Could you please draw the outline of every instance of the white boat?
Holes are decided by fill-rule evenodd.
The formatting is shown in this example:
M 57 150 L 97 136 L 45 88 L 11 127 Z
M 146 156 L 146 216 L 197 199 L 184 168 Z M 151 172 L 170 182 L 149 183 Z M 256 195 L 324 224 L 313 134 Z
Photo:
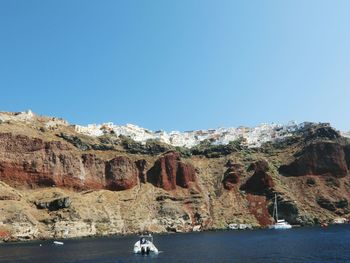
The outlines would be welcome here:
M 229 229 L 234 230 L 240 229 L 239 228 L 239 224 L 233 223 L 232 223 L 228 225 Z
M 239 230 L 243 230 L 252 229 L 252 225 L 250 224 L 238 224 L 238 228 Z
M 53 241 L 53 244 L 56 245 L 64 245 L 64 243 L 59 241 Z
M 242 224 L 232 223 L 228 225 L 229 229 L 234 230 L 241 230 L 252 229 L 252 225 L 250 224 Z
M 273 218 L 275 219 L 276 223 L 272 225 L 269 226 L 270 229 L 275 229 L 279 230 L 286 229 L 291 229 L 292 227 L 288 222 L 283 219 L 278 219 L 277 199 L 277 195 L 275 194 L 274 208 L 273 213 Z
M 134 248 L 134 253 L 137 254 L 147 255 L 153 253 L 153 254 L 157 254 L 159 253 L 157 248 L 156 247 L 153 242 L 153 238 L 151 234 L 147 235 L 141 235 L 139 240 L 135 243 Z
M 347 219 L 346 218 L 342 218 L 338 217 L 339 218 L 335 218 L 333 221 L 334 224 L 343 224 L 347 222 Z

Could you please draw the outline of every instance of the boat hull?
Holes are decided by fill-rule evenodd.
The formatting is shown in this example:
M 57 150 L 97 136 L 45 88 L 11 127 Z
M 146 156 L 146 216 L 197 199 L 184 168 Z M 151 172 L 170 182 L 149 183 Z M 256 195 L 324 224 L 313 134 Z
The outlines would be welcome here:
M 134 248 L 133 250 L 135 254 L 158 254 L 159 252 L 158 250 L 153 243 L 149 241 L 145 244 L 140 244 L 140 241 L 137 241 L 134 246 Z
M 287 224 L 277 224 L 269 226 L 270 229 L 283 230 L 287 229 L 291 229 L 292 227 L 291 225 Z

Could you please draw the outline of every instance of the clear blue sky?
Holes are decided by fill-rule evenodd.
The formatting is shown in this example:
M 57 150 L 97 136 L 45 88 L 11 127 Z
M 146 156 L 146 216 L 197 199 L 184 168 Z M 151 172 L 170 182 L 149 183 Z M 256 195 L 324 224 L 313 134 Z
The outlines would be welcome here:
M 350 130 L 349 110 L 350 90 L 350 1 L 295 0 L 291 1 L 175 0 L 136 1 L 132 0 L 54 0 L 0 0 L 0 111 L 18 111 L 30 109 L 39 114 L 62 117 L 73 123 L 85 124 L 112 121 L 118 124 L 133 123 L 150 129 L 183 130 L 220 127 L 253 126 L 265 122 L 285 123 L 290 120 L 303 121 L 329 121 L 338 129 Z

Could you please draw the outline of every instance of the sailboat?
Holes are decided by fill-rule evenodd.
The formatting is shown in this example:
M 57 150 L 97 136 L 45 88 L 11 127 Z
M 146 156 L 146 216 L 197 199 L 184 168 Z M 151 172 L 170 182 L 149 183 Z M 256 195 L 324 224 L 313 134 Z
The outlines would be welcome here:
M 290 224 L 283 219 L 278 219 L 278 215 L 277 200 L 277 195 L 275 194 L 274 208 L 273 213 L 273 218 L 275 219 L 276 223 L 272 225 L 269 226 L 270 229 L 279 229 L 277 230 L 284 229 L 290 229 L 293 227 Z

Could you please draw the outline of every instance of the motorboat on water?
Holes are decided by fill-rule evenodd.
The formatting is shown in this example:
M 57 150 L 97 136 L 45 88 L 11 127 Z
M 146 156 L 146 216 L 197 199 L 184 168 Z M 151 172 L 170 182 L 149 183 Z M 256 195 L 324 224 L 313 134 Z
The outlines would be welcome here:
M 277 195 L 275 194 L 274 208 L 273 213 L 273 217 L 275 220 L 275 224 L 269 226 L 270 229 L 282 230 L 285 229 L 291 229 L 292 227 L 288 222 L 283 219 L 278 219 L 278 215 L 277 200 Z
M 137 254 L 147 255 L 152 253 L 154 254 L 158 254 L 159 252 L 153 242 L 153 238 L 151 234 L 147 235 L 141 235 L 139 239 L 134 245 L 134 253 Z

